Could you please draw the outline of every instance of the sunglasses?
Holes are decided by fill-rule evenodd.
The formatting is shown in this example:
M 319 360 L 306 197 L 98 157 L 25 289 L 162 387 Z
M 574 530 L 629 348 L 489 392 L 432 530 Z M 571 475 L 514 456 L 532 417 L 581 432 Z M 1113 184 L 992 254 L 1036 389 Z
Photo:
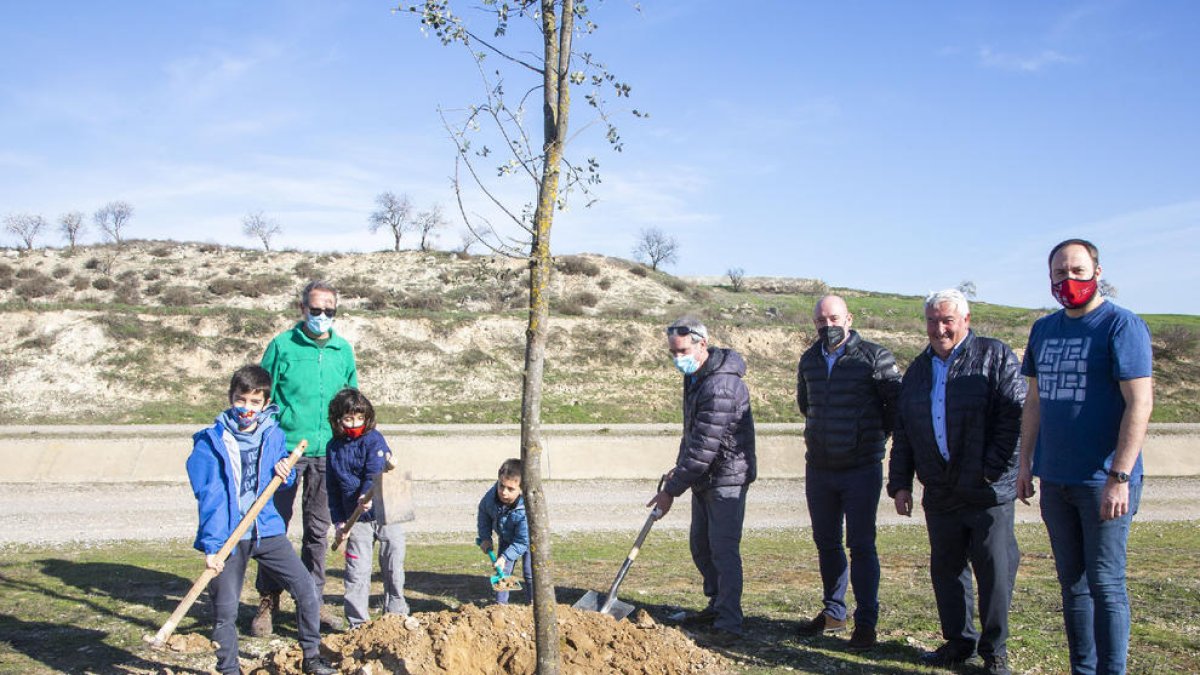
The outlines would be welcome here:
M 670 326 L 666 328 L 666 334 L 669 336 L 686 336 L 692 334 L 696 335 L 703 339 L 708 339 L 705 331 L 701 329 L 688 327 L 689 326 Z
M 323 314 L 331 318 L 335 316 L 337 311 L 336 308 L 324 308 L 326 309 L 318 308 L 308 307 L 307 310 L 310 315 L 315 317 Z

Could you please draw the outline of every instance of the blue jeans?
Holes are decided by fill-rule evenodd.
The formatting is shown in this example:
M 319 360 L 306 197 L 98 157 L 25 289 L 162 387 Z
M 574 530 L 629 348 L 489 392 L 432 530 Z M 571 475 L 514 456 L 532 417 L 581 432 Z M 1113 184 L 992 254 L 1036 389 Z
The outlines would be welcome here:
M 1128 531 L 1140 501 L 1143 483 L 1129 484 L 1129 511 L 1124 517 L 1103 522 L 1099 516 L 1103 485 L 1068 485 L 1052 483 L 1042 480 L 1040 484 L 1042 495 L 1040 500 L 1041 512 L 1050 538 L 1062 594 L 1064 620 L 1069 647 L 1072 674 L 1125 673 L 1131 622 L 1125 575 Z
M 689 539 L 692 558 L 703 579 L 703 592 L 709 600 L 708 607 L 717 612 L 713 627 L 741 635 L 743 617 L 741 602 L 743 587 L 743 571 L 740 550 L 748 485 L 709 488 L 700 492 L 692 491 L 691 520 Z
M 856 604 L 854 618 L 856 625 L 876 626 L 879 611 L 878 594 L 880 579 L 880 567 L 876 547 L 876 517 L 883 481 L 882 463 L 876 462 L 867 466 L 844 470 L 806 469 L 805 492 L 812 525 L 812 537 L 817 548 L 823 587 L 824 612 L 834 619 L 845 622 L 847 615 L 846 594 L 848 583 L 853 587 Z M 846 544 L 843 548 L 843 520 L 845 524 Z M 845 548 L 850 549 L 850 560 L 848 565 Z

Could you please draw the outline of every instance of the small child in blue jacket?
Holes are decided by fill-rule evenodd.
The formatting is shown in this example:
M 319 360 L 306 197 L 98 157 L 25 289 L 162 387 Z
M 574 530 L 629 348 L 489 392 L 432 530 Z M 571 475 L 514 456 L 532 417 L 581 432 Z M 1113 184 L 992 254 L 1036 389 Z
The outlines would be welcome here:
M 512 458 L 505 461 L 499 469 L 497 482 L 487 491 L 479 503 L 477 515 L 477 543 L 485 554 L 493 549 L 492 531 L 498 535 L 499 542 L 496 565 L 497 573 L 512 574 L 518 559 L 522 560 L 522 566 L 525 583 L 524 588 L 527 601 L 532 593 L 533 571 L 529 546 L 529 533 L 521 487 L 522 473 L 522 463 L 520 459 Z M 509 591 L 499 591 L 496 596 L 497 604 L 508 604 Z
M 371 498 L 375 480 L 385 468 L 390 449 L 383 436 L 376 428 L 375 410 L 369 400 L 355 388 L 345 388 L 333 397 L 327 412 L 333 435 L 326 452 L 327 468 L 326 483 L 331 519 L 339 534 L 360 502 L 366 508 L 345 536 L 346 570 L 344 600 L 345 615 L 352 629 L 369 620 L 369 599 L 374 541 L 380 541 L 379 559 L 384 585 L 383 612 L 404 615 L 409 614 L 409 608 L 403 595 L 404 585 L 405 533 L 401 522 L 380 523 L 374 507 L 380 504 Z
M 246 366 L 234 372 L 229 387 L 230 408 L 218 415 L 213 426 L 193 435 L 193 449 L 186 464 L 189 480 L 198 504 L 199 524 L 194 546 L 205 554 L 206 567 L 218 572 L 209 589 L 214 609 L 215 621 L 212 637 L 217 644 L 217 670 L 221 673 L 240 673 L 236 621 L 247 561 L 252 557 L 263 568 L 280 580 L 297 601 L 299 643 L 303 650 L 302 672 L 332 674 L 337 672 L 319 654 L 319 601 L 314 583 L 287 538 L 285 525 L 272 500 L 267 500 L 254 523 L 239 540 L 225 561 L 218 561 L 216 555 L 274 475 L 291 485 L 296 474 L 288 468 L 285 435 L 273 418 L 279 408 L 270 403 L 273 382 L 269 372 L 256 365 Z

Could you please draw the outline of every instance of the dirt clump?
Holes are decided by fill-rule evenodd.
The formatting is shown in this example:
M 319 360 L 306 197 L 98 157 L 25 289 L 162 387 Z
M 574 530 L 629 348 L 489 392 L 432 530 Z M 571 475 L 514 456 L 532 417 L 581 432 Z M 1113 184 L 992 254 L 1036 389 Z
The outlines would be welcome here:
M 417 626 L 398 615 L 386 615 L 346 633 L 328 636 L 322 640 L 322 653 L 343 673 L 378 675 L 385 673 L 428 674 L 454 673 L 505 674 L 533 674 L 537 668 L 533 616 L 529 607 L 492 605 L 484 608 L 469 604 L 456 610 L 414 614 Z M 561 605 L 557 606 L 562 672 L 570 675 L 600 673 L 656 674 L 717 673 L 731 671 L 729 662 L 719 654 L 700 647 L 678 629 L 658 625 L 642 610 L 632 620 L 616 621 L 609 616 Z M 252 670 L 255 674 L 288 675 L 300 673 L 301 655 L 298 645 L 266 655 L 260 667 Z

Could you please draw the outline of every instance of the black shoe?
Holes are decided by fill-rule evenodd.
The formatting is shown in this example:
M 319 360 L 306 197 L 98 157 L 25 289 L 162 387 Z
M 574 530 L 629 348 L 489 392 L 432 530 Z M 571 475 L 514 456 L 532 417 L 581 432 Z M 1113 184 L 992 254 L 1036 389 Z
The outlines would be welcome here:
M 742 638 L 741 634 L 717 628 L 703 634 L 703 641 L 705 644 L 721 648 L 727 648 L 739 642 Z
M 695 627 L 711 625 L 717 617 L 717 613 L 714 609 L 710 607 L 699 612 L 690 614 L 686 616 L 678 622 L 678 626 L 689 627 Z
M 331 666 L 325 659 L 319 656 L 304 658 L 302 662 L 302 672 L 306 674 L 327 675 L 336 675 L 340 672 Z
M 809 621 L 802 623 L 798 631 L 799 636 L 813 636 L 825 633 L 834 633 L 844 631 L 847 621 L 835 619 L 823 611 Z
M 1011 675 L 1012 672 L 1009 665 L 1008 660 L 1006 655 L 983 656 L 983 664 L 985 669 L 989 675 Z
M 847 644 L 847 649 L 850 651 L 860 652 L 872 649 L 877 644 L 876 628 L 871 625 L 856 623 L 852 635 Z
M 961 645 L 947 642 L 933 651 L 924 652 L 920 657 L 920 661 L 924 665 L 938 667 L 950 667 L 982 663 L 973 649 L 968 649 Z

